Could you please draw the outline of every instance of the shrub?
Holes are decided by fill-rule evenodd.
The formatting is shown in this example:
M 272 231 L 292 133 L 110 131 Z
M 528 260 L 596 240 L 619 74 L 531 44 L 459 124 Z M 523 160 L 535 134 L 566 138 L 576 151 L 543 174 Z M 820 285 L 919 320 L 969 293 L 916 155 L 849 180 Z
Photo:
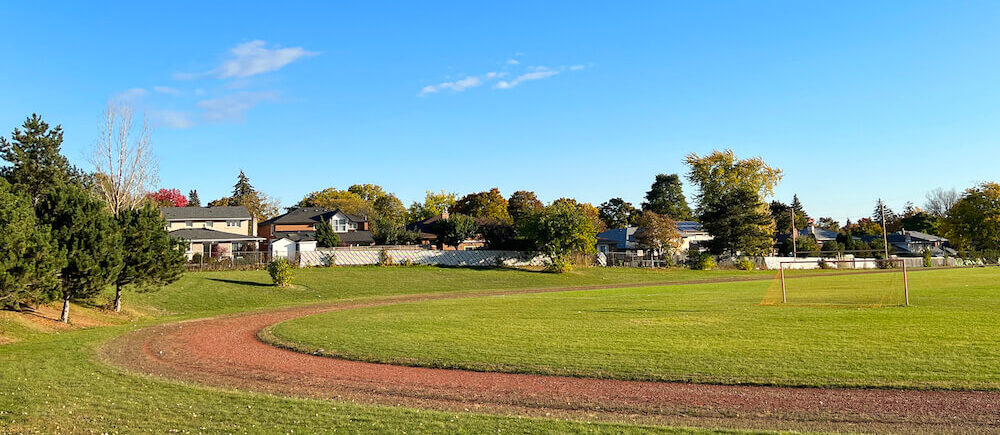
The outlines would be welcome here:
M 195 264 L 200 264 L 202 261 L 202 254 L 200 253 L 194 253 L 191 258 L 190 263 Z
M 743 257 L 738 259 L 735 264 L 738 269 L 746 271 L 750 271 L 754 270 L 756 266 L 755 262 L 751 259 L 747 257 Z
M 688 257 L 694 260 L 690 264 L 690 268 L 697 270 L 710 270 L 716 268 L 717 264 L 715 259 L 708 251 L 703 253 L 696 253 Z
M 925 249 L 923 253 L 923 267 L 931 267 L 933 266 L 932 255 L 931 251 L 929 249 Z
M 278 287 L 291 287 L 293 279 L 292 265 L 286 258 L 280 258 L 273 261 L 268 265 L 267 269 L 274 285 Z
M 390 266 L 394 264 L 393 260 L 391 256 L 386 249 L 382 249 L 379 253 L 379 257 L 378 264 L 381 266 Z
M 562 273 L 568 271 L 571 267 L 570 263 L 566 258 L 558 256 L 552 256 L 546 263 L 543 269 L 545 272 L 556 273 Z
M 323 264 L 327 267 L 332 267 L 336 265 L 336 254 L 333 252 L 326 252 L 324 258 L 324 262 Z
M 820 269 L 832 269 L 834 266 L 824 258 L 825 259 L 820 259 L 818 265 Z

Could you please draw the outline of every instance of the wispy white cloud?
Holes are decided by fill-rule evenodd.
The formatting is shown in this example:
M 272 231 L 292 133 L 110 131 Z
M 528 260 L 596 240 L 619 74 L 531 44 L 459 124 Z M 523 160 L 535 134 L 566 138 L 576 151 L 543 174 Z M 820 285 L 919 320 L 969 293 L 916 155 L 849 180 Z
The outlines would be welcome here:
M 114 100 L 124 102 L 132 102 L 141 98 L 148 95 L 149 91 L 143 88 L 132 88 L 113 94 L 111 98 Z
M 501 80 L 494 85 L 494 89 L 510 89 L 515 87 L 524 82 L 528 81 L 539 80 L 554 76 L 559 73 L 559 71 L 541 67 L 534 71 L 522 74 L 509 81 Z
M 170 110 L 151 110 L 149 113 L 150 117 L 157 123 L 170 128 L 183 129 L 194 127 L 195 123 L 190 114 L 185 112 Z
M 207 122 L 224 122 L 229 121 L 242 122 L 247 111 L 264 102 L 272 102 L 280 99 L 280 93 L 275 91 L 263 91 L 259 92 L 242 92 L 217 98 L 201 100 L 196 103 L 196 106 L 201 109 L 198 117 Z
M 505 62 L 509 65 L 519 65 L 520 63 L 518 60 L 514 59 L 509 59 Z
M 576 71 L 583 70 L 585 67 L 585 65 L 574 65 L 569 67 L 569 69 L 572 71 Z
M 497 79 L 506 75 L 506 73 L 500 72 L 490 72 L 480 76 L 468 76 L 459 80 L 444 82 L 434 85 L 428 85 L 421 89 L 419 95 L 422 96 L 446 90 L 460 92 L 470 88 L 479 86 L 486 82 Z
M 166 86 L 153 86 L 153 91 L 157 93 L 175 95 L 179 94 L 180 92 L 178 89 Z
M 277 46 L 268 49 L 267 42 L 260 40 L 255 40 L 234 46 L 229 52 L 229 57 L 218 66 L 208 71 L 200 73 L 175 73 L 174 78 L 181 80 L 187 80 L 206 77 L 214 77 L 223 79 L 236 78 L 243 78 L 278 70 L 291 63 L 302 58 L 319 54 L 315 52 L 308 51 L 301 47 L 282 48 Z

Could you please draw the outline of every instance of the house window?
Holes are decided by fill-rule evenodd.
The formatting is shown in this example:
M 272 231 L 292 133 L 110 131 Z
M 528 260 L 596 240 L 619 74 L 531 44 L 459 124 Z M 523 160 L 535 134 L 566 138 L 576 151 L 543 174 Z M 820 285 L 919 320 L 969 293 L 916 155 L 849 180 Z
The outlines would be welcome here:
M 213 221 L 206 221 L 205 224 L 205 228 L 212 228 L 213 226 Z
M 348 232 L 348 221 L 345 219 L 333 218 L 331 224 L 334 232 Z
M 228 227 L 240 227 L 240 221 L 238 220 L 227 220 L 226 225 Z
M 193 227 L 193 222 L 191 221 L 185 221 L 185 227 Z

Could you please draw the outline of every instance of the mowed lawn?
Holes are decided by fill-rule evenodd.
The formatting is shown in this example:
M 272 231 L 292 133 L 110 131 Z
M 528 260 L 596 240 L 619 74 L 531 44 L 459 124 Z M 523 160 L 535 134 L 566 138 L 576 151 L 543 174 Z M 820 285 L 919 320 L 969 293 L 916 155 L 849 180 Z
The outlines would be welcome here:
M 557 433 L 706 432 L 698 430 L 573 422 L 376 406 L 293 398 L 201 387 L 127 373 L 96 360 L 96 349 L 108 340 L 139 327 L 163 322 L 212 316 L 227 313 L 286 306 L 417 293 L 464 292 L 493 289 L 614 284 L 734 277 L 773 276 L 772 272 L 706 272 L 679 270 L 661 271 L 614 269 L 583 269 L 560 275 L 508 270 L 449 269 L 426 267 L 296 269 L 296 288 L 282 290 L 270 286 L 266 271 L 193 273 L 158 293 L 125 294 L 125 316 L 118 316 L 95 307 L 73 307 L 71 319 L 96 321 L 106 325 L 54 333 L 42 320 L 26 321 L 27 316 L 0 311 L 0 344 L 0 358 L 0 433 L 135 433 L 139 432 L 222 433 L 342 432 L 357 433 L 476 433 L 480 432 Z
M 848 305 L 760 306 L 772 282 L 718 283 L 428 301 L 328 313 L 287 321 L 267 331 L 274 339 L 312 351 L 359 360 L 442 367 L 628 379 L 811 386 L 841 386 L 1000 390 L 1000 268 L 909 271 L 911 307 L 856 308 Z M 843 305 L 845 289 L 888 284 L 903 292 L 898 272 L 892 280 L 886 275 L 850 275 L 789 279 L 790 297 L 822 305 L 824 289 L 831 289 L 829 300 Z

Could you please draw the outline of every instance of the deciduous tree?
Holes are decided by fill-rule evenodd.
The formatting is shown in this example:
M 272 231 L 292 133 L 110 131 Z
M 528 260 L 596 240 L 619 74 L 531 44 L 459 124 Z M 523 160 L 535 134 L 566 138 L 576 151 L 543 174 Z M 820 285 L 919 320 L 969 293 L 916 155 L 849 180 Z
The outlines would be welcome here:
M 478 229 L 476 222 L 472 217 L 458 213 L 451 213 L 448 219 L 442 219 L 436 222 L 435 229 L 437 232 L 438 240 L 445 246 L 454 246 L 457 250 L 462 242 L 474 238 Z
M 515 227 L 519 227 L 527 217 L 540 211 L 544 208 L 544 204 L 539 200 L 534 192 L 521 190 L 513 193 L 508 200 L 508 213 L 511 217 Z
M 655 179 L 645 197 L 646 201 L 642 205 L 643 211 L 652 211 L 661 215 L 665 215 L 677 220 L 690 220 L 694 218 L 691 210 L 682 191 L 682 185 L 678 174 L 657 174 Z
M 714 253 L 721 253 L 749 255 L 762 255 L 770 252 L 775 227 L 769 209 L 761 198 L 771 195 L 782 175 L 781 170 L 767 165 L 761 158 L 738 159 L 731 150 L 713 152 L 703 158 L 693 153 L 686 156 L 686 162 L 690 169 L 687 179 L 697 187 L 698 215 L 703 227 L 715 238 L 708 244 Z
M 681 245 L 682 239 L 677 226 L 677 222 L 668 216 L 659 214 L 648 210 L 643 212 L 635 221 L 639 227 L 635 234 L 636 241 L 639 245 L 647 249 L 652 249 L 664 253 L 670 253 L 678 249 Z
M 153 155 L 151 137 L 151 126 L 144 117 L 139 126 L 134 121 L 132 108 L 124 104 L 109 102 L 101 126 L 101 131 L 90 160 L 96 169 L 97 177 L 96 190 L 113 215 L 117 216 L 121 211 L 137 207 L 152 188 L 157 179 L 157 165 Z M 183 196 L 178 190 L 178 195 Z
M 424 202 L 415 202 L 411 205 L 409 210 L 411 219 L 422 221 L 441 214 L 446 210 L 450 210 L 456 204 L 456 195 L 453 193 L 448 193 L 442 190 L 438 194 L 427 190 Z
M 341 190 L 331 187 L 323 190 L 310 193 L 298 203 L 298 207 L 320 207 L 332 210 L 340 209 L 343 212 L 370 218 L 374 215 L 373 205 L 357 194 L 347 190 Z
M 155 192 L 147 193 L 146 197 L 158 206 L 167 207 L 186 207 L 189 203 L 188 198 L 183 195 L 179 189 L 170 189 L 162 188 Z
M 569 201 L 556 201 L 540 212 L 532 215 L 531 219 L 525 224 L 525 232 L 529 239 L 534 240 L 537 249 L 548 256 L 552 260 L 551 270 L 561 272 L 567 269 L 569 264 L 569 256 L 574 252 L 593 253 L 596 249 L 596 238 L 597 230 L 592 219 L 581 210 Z
M 947 216 L 942 223 L 942 230 L 953 246 L 961 250 L 982 251 L 993 251 L 1000 250 L 1000 184 L 988 182 L 966 190 L 959 199 L 950 209 Z
M 493 188 L 489 191 L 469 194 L 456 201 L 453 207 L 454 212 L 471 216 L 477 220 L 497 225 L 508 225 L 512 224 L 512 219 L 508 211 L 508 201 L 503 197 L 498 188 Z
M 938 217 L 943 217 L 947 216 L 949 211 L 952 207 L 959 199 L 960 195 L 953 189 L 946 189 L 938 188 L 929 192 L 926 196 L 925 208 L 928 213 Z
M 633 225 L 639 216 L 639 211 L 630 203 L 625 201 L 621 198 L 612 198 L 598 206 L 600 219 L 601 218 L 607 228 L 624 228 Z
M 121 307 L 122 292 L 124 288 L 131 287 L 141 291 L 153 291 L 178 280 L 185 270 L 185 242 L 171 237 L 165 228 L 167 223 L 157 208 L 150 204 L 140 208 L 122 210 L 116 219 L 122 235 L 122 244 L 127 248 L 122 250 L 123 267 L 115 280 L 116 291 L 113 306 L 114 311 L 119 312 Z

